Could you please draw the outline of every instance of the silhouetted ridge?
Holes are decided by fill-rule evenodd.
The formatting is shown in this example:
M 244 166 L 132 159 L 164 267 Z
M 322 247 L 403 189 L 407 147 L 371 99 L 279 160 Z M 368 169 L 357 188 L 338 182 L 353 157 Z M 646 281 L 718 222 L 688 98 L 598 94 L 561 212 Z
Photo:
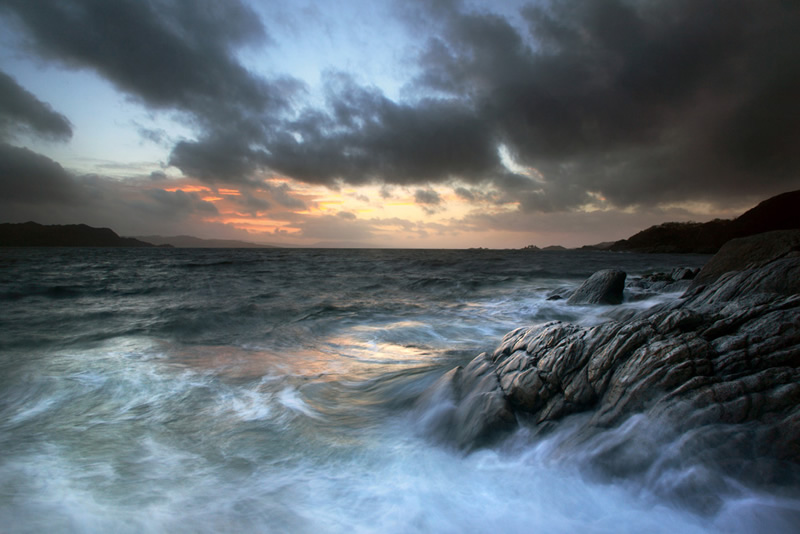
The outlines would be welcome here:
M 732 239 L 778 230 L 800 229 L 800 190 L 781 194 L 763 201 L 734 220 L 716 219 L 705 223 L 687 222 L 670 222 L 650 227 L 624 240 L 618 241 L 611 246 L 609 250 L 663 253 L 716 253 L 724 243 Z
M 800 228 L 800 190 L 781 194 L 770 198 L 762 202 L 733 221 L 740 235 L 738 237 L 777 230 L 787 230 Z M 740 232 L 747 232 L 746 234 Z
M 58 247 L 153 247 L 154 245 L 133 238 L 121 237 L 109 228 L 94 228 L 84 224 L 68 225 L 43 225 L 33 222 L 0 224 L 0 246 L 15 247 L 23 247 L 34 246 L 45 247 L 49 246 Z

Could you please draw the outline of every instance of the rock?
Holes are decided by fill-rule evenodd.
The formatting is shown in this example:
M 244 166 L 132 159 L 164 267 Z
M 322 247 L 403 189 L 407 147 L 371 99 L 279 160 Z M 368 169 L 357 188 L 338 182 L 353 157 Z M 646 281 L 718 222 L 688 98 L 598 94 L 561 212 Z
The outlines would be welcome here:
M 800 230 L 783 230 L 764 233 L 732 240 L 726 243 L 709 261 L 700 271 L 694 279 L 689 290 L 695 289 L 713 282 L 725 273 L 758 267 L 780 258 L 795 254 L 800 250 Z
M 515 425 L 515 418 L 505 394 L 501 388 L 493 367 L 484 353 L 474 359 L 466 368 L 457 367 L 441 377 L 419 400 L 417 408 L 424 433 L 445 442 L 453 444 L 462 449 L 468 450 L 488 444 Z
M 670 279 L 673 281 L 691 280 L 695 278 L 699 272 L 700 269 L 695 269 L 684 267 L 674 269 L 670 275 Z
M 622 271 L 609 269 L 596 272 L 583 283 L 567 301 L 567 304 L 620 304 L 623 299 L 623 295 L 626 273 Z
M 680 299 L 659 305 L 627 318 L 590 327 L 582 327 L 558 321 L 515 330 L 507 334 L 491 356 L 483 354 L 449 380 L 457 382 L 449 424 L 464 425 L 452 438 L 460 448 L 473 448 L 508 430 L 515 420 L 527 422 L 535 432 L 548 432 L 570 415 L 586 414 L 574 435 L 573 452 L 584 456 L 596 469 L 612 476 L 639 476 L 652 482 L 655 463 L 659 470 L 694 473 L 693 478 L 682 479 L 670 475 L 658 482 L 656 490 L 705 509 L 720 505 L 720 500 L 698 498 L 710 484 L 733 488 L 731 480 L 763 487 L 778 485 L 795 487 L 800 479 L 800 291 L 800 256 L 791 253 L 796 234 L 770 233 L 753 243 L 735 243 L 722 249 L 717 265 L 737 265 L 739 270 L 713 277 Z M 654 431 L 662 441 L 659 454 L 644 454 L 640 445 L 651 440 Z M 728 254 L 743 250 L 757 250 L 753 258 L 733 261 Z M 602 280 L 624 280 L 624 272 L 600 272 Z
M 709 286 L 701 286 L 702 291 L 692 293 L 691 287 L 684 295 L 688 297 L 688 304 L 697 309 L 713 310 L 722 305 L 734 302 L 734 307 L 751 308 L 761 303 L 771 301 L 775 295 L 789 296 L 800 293 L 800 257 L 780 259 L 762 267 L 726 273 Z
M 636 279 L 630 282 L 628 288 L 636 291 L 627 295 L 627 298 L 632 301 L 639 300 L 650 297 L 658 293 L 681 293 L 686 291 L 690 287 L 692 278 L 699 272 L 699 269 L 679 268 L 670 273 L 652 273 Z
M 574 291 L 574 289 L 567 287 L 562 287 L 551 291 L 547 297 L 548 302 L 549 301 L 561 300 L 570 297 Z

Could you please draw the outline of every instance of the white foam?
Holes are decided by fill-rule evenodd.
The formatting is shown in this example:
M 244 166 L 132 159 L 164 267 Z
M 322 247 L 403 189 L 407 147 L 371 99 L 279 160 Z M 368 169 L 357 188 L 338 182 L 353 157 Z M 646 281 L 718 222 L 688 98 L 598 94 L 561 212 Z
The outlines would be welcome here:
M 49 411 L 58 405 L 62 399 L 60 396 L 53 396 L 51 397 L 39 398 L 32 403 L 21 408 L 16 411 L 13 416 L 9 418 L 9 422 L 13 424 L 18 424 L 37 417 Z
M 278 400 L 280 404 L 292 411 L 298 413 L 317 419 L 321 419 L 321 416 L 304 401 L 295 387 L 286 387 L 278 393 Z
M 232 413 L 235 417 L 243 421 L 256 421 L 269 419 L 273 414 L 273 410 L 269 403 L 273 400 L 272 394 L 250 389 L 243 389 L 225 393 L 221 396 L 219 408 L 219 414 L 222 415 L 228 412 Z
M 36 447 L 0 464 L 0 479 L 4 481 L 4 494 L 0 494 L 0 514 L 7 519 L 2 528 L 9 533 L 37 531 L 83 532 L 215 532 L 219 531 L 345 533 L 505 532 L 591 533 L 742 534 L 768 526 L 771 534 L 793 533 L 791 520 L 800 510 L 797 502 L 757 496 L 728 501 L 718 516 L 703 518 L 662 503 L 647 493 L 627 486 L 589 482 L 563 461 L 552 461 L 556 441 L 533 443 L 522 441 L 516 446 L 465 455 L 433 444 L 409 432 L 406 418 L 396 418 L 343 444 L 335 435 L 301 442 L 292 437 L 276 442 L 234 442 L 249 449 L 247 453 L 214 440 L 213 434 L 198 442 L 168 439 L 171 434 L 146 433 L 139 441 L 119 450 L 84 441 L 76 450 L 71 445 Z M 281 406 L 317 418 L 295 387 L 285 386 L 276 397 Z M 238 411 L 221 411 L 216 417 L 260 417 L 265 413 L 247 406 Z M 237 398 L 260 402 L 271 397 L 245 388 Z

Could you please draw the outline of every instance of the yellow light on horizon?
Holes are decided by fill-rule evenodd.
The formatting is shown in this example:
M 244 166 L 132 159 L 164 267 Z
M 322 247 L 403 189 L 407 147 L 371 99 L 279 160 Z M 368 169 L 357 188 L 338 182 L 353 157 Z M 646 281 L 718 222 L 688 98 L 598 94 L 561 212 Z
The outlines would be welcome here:
M 194 185 L 187 185 L 185 186 L 180 186 L 164 189 L 164 191 L 171 192 L 181 191 L 186 193 L 195 192 L 209 192 L 212 190 L 209 188 L 204 186 Z
M 290 221 L 243 217 L 221 217 L 213 219 L 216 222 L 220 222 L 226 224 L 239 225 L 266 226 L 283 226 L 291 224 Z

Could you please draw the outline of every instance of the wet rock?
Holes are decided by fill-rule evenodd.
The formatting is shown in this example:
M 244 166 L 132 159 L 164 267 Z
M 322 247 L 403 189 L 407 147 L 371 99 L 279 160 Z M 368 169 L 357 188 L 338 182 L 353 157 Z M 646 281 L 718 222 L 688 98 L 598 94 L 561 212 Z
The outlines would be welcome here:
M 643 416 L 673 433 L 670 460 L 660 459 L 666 470 L 670 461 L 682 469 L 692 462 L 755 485 L 792 484 L 800 480 L 800 295 L 800 257 L 786 253 L 786 247 L 774 247 L 776 258 L 761 257 L 753 266 L 718 276 L 712 281 L 687 292 L 684 298 L 654 307 L 622 321 L 611 321 L 587 328 L 557 321 L 509 332 L 491 355 L 482 354 L 461 372 L 457 380 L 460 391 L 454 397 L 454 422 L 465 426 L 454 439 L 460 447 L 469 448 L 508 426 L 513 416 L 547 430 L 573 414 L 586 413 L 584 436 L 597 436 L 606 429 L 619 428 L 633 416 Z M 637 470 L 644 476 L 657 460 L 642 456 L 645 465 Z M 594 460 L 613 470 L 612 463 L 598 452 Z M 634 445 L 646 437 L 635 432 L 628 437 Z M 619 279 L 619 274 L 602 274 L 602 280 Z
M 727 310 L 726 315 L 730 315 L 731 311 L 752 309 L 765 304 L 770 304 L 775 300 L 775 296 L 790 296 L 800 293 L 800 258 L 791 257 L 777 260 L 763 267 L 728 273 L 719 277 L 711 286 L 701 286 L 699 291 L 690 289 L 683 295 L 688 298 L 687 305 L 697 309 L 709 311 L 725 306 Z
M 682 268 L 677 268 L 672 271 L 670 275 L 671 280 L 674 281 L 690 280 L 694 279 L 697 275 L 701 269 L 695 269 L 684 267 Z
M 565 299 L 570 297 L 574 291 L 574 290 L 570 288 L 565 287 L 563 288 L 559 288 L 552 291 L 548 294 L 547 300 L 552 301 Z
M 515 425 L 515 418 L 505 394 L 501 388 L 495 370 L 486 355 L 482 354 L 470 362 L 466 368 L 456 367 L 441 377 L 418 402 L 417 408 L 423 432 L 443 442 L 453 444 L 462 449 L 468 450 L 489 444 Z
M 611 269 L 607 269 L 596 272 L 583 283 L 567 301 L 567 304 L 619 304 L 622 302 L 626 276 L 625 272 Z
M 668 292 L 672 293 L 685 292 L 691 285 L 693 280 L 701 269 L 695 268 L 681 267 L 683 268 L 676 268 L 669 273 L 659 272 L 649 274 L 633 280 L 629 283 L 629 288 L 639 290 L 636 294 L 629 296 L 632 300 L 640 300 L 644 297 L 651 296 L 657 293 L 663 293 Z
M 785 257 L 796 256 L 800 250 L 800 230 L 784 230 L 764 233 L 729 241 L 718 251 L 700 271 L 694 279 L 689 289 L 693 289 L 712 283 L 724 274 L 734 271 L 740 271 L 759 267 Z

